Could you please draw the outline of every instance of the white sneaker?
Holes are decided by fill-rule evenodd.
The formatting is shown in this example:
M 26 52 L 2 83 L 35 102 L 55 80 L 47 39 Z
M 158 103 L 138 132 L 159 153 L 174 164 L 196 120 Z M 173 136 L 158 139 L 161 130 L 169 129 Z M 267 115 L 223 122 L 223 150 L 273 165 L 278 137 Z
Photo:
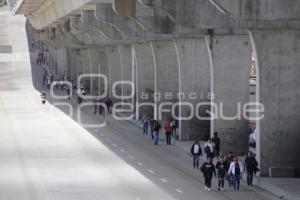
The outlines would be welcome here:
M 211 191 L 211 188 L 208 188 L 208 191 Z
M 208 189 L 205 185 L 205 190 L 209 190 Z
M 224 188 L 221 188 L 221 191 L 224 191 Z

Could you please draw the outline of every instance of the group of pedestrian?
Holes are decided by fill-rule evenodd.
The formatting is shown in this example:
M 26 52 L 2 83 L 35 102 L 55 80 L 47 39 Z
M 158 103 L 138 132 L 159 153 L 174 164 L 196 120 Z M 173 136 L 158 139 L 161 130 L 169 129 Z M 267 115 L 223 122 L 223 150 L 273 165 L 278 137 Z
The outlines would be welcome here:
M 240 181 L 244 172 L 247 174 L 247 186 L 253 186 L 253 176 L 259 171 L 257 162 L 253 153 L 249 152 L 245 159 L 243 167 L 240 163 L 238 157 L 231 152 L 229 152 L 226 158 L 222 155 L 220 155 L 220 139 L 215 132 L 214 138 L 210 139 L 206 142 L 204 146 L 204 150 L 206 154 L 206 161 L 201 165 L 200 169 L 203 174 L 205 182 L 205 190 L 211 191 L 212 181 L 213 177 L 216 177 L 218 180 L 218 191 L 224 191 L 225 180 L 227 180 L 229 187 L 233 187 L 234 190 L 239 190 L 240 186 Z M 202 151 L 200 143 L 196 140 L 192 146 L 190 150 L 193 157 L 193 165 L 194 169 L 199 169 L 199 164 L 200 156 L 202 156 Z M 214 165 L 213 159 L 217 156 L 217 161 Z
M 171 145 L 172 143 L 171 139 L 176 133 L 176 123 L 174 119 L 168 119 L 163 122 L 162 125 L 161 125 L 159 121 L 154 119 L 153 116 L 151 116 L 143 115 L 140 121 L 141 121 L 143 128 L 143 135 L 148 135 L 148 130 L 150 126 L 151 136 L 152 140 L 154 141 L 154 145 L 158 145 L 159 139 L 159 135 L 161 131 L 161 129 L 163 129 L 165 134 L 166 139 L 166 143 L 167 145 Z
M 109 97 L 107 97 L 103 99 L 98 99 L 94 100 L 93 105 L 93 112 L 96 116 L 97 113 L 104 118 L 105 118 L 107 113 L 111 113 L 112 111 L 113 102 L 111 98 Z

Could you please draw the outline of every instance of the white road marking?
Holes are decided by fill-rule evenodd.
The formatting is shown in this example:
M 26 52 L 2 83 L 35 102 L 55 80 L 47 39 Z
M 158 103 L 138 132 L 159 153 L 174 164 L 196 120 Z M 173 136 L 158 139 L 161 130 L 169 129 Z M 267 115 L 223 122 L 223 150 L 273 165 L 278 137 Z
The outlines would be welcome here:
M 165 183 L 167 183 L 167 180 L 162 178 L 160 180 Z
M 99 135 L 104 136 L 104 134 L 102 133 Z
M 130 159 L 134 159 L 134 157 L 130 155 L 128 156 Z
M 123 154 L 125 151 L 124 149 L 120 149 L 120 150 Z
M 176 187 L 175 191 L 181 194 L 183 194 L 183 191 L 177 188 Z
M 105 139 L 108 141 L 110 141 L 110 139 L 108 138 Z
M 113 145 L 114 147 L 118 147 L 118 145 L 114 143 Z
M 155 173 L 154 171 L 149 169 L 148 172 L 152 174 L 156 174 Z
M 143 166 L 143 163 L 139 162 L 138 161 L 138 165 Z

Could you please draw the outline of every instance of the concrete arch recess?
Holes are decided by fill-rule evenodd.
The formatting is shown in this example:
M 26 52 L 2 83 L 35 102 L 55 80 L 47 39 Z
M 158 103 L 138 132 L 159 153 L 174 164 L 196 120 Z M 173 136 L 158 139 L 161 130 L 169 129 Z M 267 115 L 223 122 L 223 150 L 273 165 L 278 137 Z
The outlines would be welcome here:
M 190 120 L 180 120 L 181 134 L 181 139 L 189 140 L 194 139 L 201 139 L 203 140 L 209 138 L 210 132 L 210 120 L 201 120 L 197 119 L 196 112 L 202 117 L 207 117 L 206 110 L 210 110 L 210 105 L 202 106 L 196 111 L 196 108 L 197 104 L 206 102 L 207 103 L 211 102 L 208 97 L 211 89 L 210 82 L 211 84 L 211 77 L 209 57 L 206 44 L 204 37 L 203 38 L 191 39 L 178 39 L 174 40 L 174 44 L 175 44 L 178 55 L 179 68 L 180 80 L 179 92 L 182 98 L 179 98 L 179 102 L 184 104 L 187 103 L 191 103 L 195 109 L 194 111 L 187 107 L 183 105 L 179 107 L 181 117 L 188 117 L 191 113 L 194 117 Z
M 217 107 L 212 108 L 213 111 L 217 110 L 217 117 L 211 121 L 211 125 L 212 129 L 211 133 L 218 132 L 221 139 L 221 152 L 226 155 L 229 151 L 233 151 L 239 155 L 245 155 L 248 150 L 248 120 L 243 117 L 242 110 L 239 110 L 239 104 L 242 106 L 249 102 L 249 73 L 252 51 L 252 49 L 248 35 L 221 35 L 219 36 L 215 35 L 211 40 L 207 40 L 209 49 L 211 54 L 213 74 L 213 97 L 211 103 Z M 227 117 L 233 117 L 233 119 L 226 119 L 220 115 Z M 239 115 L 239 119 L 235 117 Z
M 300 140 L 300 136 L 299 132 L 300 128 L 300 106 L 299 102 L 300 88 L 300 83 L 299 79 L 300 73 L 300 38 L 300 34 L 299 30 L 257 30 L 249 32 L 256 54 L 257 62 L 259 73 L 258 82 L 259 80 L 259 100 L 264 106 L 264 118 L 260 121 L 259 126 L 260 127 L 258 141 L 258 152 L 261 169 L 261 176 L 285 177 L 300 176 L 300 162 L 299 158 L 300 150 L 299 146 Z

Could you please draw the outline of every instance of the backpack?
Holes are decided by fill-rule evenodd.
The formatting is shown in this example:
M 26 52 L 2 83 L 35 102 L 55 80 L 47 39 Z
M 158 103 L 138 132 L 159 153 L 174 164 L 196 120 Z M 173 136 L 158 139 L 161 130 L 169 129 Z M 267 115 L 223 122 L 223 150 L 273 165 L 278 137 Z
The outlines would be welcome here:
M 210 147 L 209 146 L 205 146 L 204 151 L 206 154 L 209 153 L 210 153 Z

